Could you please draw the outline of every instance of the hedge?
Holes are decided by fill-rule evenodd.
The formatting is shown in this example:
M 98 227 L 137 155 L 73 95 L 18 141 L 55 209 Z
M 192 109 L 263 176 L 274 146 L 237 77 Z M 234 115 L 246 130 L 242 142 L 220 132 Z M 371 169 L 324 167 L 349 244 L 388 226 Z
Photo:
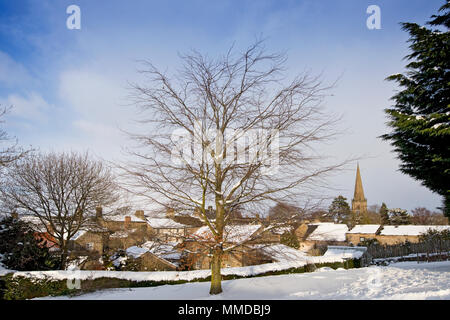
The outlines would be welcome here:
M 9 300 L 21 300 L 49 296 L 75 296 L 104 289 L 121 288 L 150 287 L 165 285 L 172 285 L 190 282 L 206 282 L 210 281 L 211 277 L 199 278 L 189 281 L 185 280 L 169 281 L 135 281 L 131 280 L 105 277 L 80 281 L 80 289 L 69 289 L 67 285 L 67 280 L 59 280 L 48 277 L 41 279 L 31 277 L 17 276 L 11 273 L 4 276 L 0 277 L 0 299 Z M 222 275 L 223 280 L 228 280 L 276 275 L 292 274 L 310 272 L 322 267 L 329 267 L 333 269 L 342 268 L 348 269 L 355 268 L 359 268 L 361 264 L 359 259 L 355 259 L 344 262 L 325 263 L 315 264 L 309 264 L 302 267 L 286 269 L 286 270 L 271 271 L 255 275 L 248 276 L 232 275 Z

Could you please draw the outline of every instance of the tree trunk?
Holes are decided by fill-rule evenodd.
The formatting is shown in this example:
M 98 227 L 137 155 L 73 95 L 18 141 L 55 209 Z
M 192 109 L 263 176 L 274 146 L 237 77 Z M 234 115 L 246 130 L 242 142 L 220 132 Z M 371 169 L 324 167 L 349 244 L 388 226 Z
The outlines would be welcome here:
M 221 247 L 217 247 L 213 249 L 213 254 L 211 268 L 211 281 L 210 294 L 218 294 L 222 292 L 221 283 L 222 278 L 221 277 L 221 267 L 222 253 L 222 249 Z
M 66 242 L 63 240 L 59 242 L 63 244 L 61 247 L 61 251 L 62 251 L 60 259 L 60 266 L 61 270 L 65 270 L 67 262 L 68 254 L 68 250 Z

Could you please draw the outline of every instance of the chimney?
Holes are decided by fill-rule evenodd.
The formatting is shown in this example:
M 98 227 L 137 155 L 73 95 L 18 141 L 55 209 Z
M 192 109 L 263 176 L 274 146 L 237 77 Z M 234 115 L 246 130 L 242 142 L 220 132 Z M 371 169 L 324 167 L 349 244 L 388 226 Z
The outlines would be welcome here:
M 195 207 L 194 212 L 194 216 L 201 217 L 201 211 L 200 207 Z
M 103 207 L 99 206 L 97 207 L 96 208 L 96 218 L 98 219 L 102 219 L 103 217 L 102 212 L 102 208 Z
M 144 210 L 136 210 L 135 215 L 137 217 L 143 220 L 145 220 Z
M 129 216 L 125 216 L 124 221 L 124 228 L 127 229 L 128 229 L 131 223 L 131 217 Z
M 210 204 L 210 206 L 208 206 L 208 214 L 211 216 L 213 213 L 213 208 Z
M 173 218 L 175 214 L 175 210 L 172 208 L 168 207 L 166 210 L 166 217 L 169 218 Z

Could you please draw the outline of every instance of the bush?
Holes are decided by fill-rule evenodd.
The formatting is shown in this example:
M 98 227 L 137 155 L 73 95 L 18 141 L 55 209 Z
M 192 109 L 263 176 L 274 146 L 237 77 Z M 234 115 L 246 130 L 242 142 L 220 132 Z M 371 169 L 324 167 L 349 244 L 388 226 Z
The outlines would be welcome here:
M 282 234 L 280 238 L 280 243 L 293 248 L 298 249 L 300 246 L 300 244 L 296 235 L 292 232 L 286 232 Z
M 5 217 L 0 222 L 0 255 L 3 257 L 1 262 L 9 269 L 22 271 L 43 270 L 52 270 L 59 269 L 59 261 L 58 257 L 52 255 L 49 250 L 45 245 L 46 243 L 40 243 L 38 239 L 35 238 L 35 233 L 29 225 L 24 222 L 11 217 Z

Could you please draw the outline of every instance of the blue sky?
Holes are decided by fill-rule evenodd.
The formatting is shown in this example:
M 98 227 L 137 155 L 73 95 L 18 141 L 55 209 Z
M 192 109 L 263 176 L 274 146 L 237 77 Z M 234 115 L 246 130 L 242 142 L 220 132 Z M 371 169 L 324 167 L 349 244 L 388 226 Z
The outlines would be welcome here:
M 433 209 L 440 204 L 440 198 L 409 177 L 398 172 L 399 163 L 388 144 L 377 137 L 387 131 L 383 109 L 390 105 L 389 99 L 396 90 L 395 84 L 383 80 L 390 74 L 402 72 L 406 63 L 402 58 L 408 53 L 407 34 L 401 30 L 399 22 L 408 21 L 424 24 L 444 2 L 419 0 L 373 1 L 356 0 L 336 1 L 244 1 L 62 1 L 20 1 L 0 0 L 0 104 L 14 106 L 5 124 L 9 133 L 16 136 L 23 145 L 30 145 L 46 150 L 89 150 L 99 157 L 110 160 L 122 159 L 122 149 L 128 142 L 119 129 L 131 127 L 136 116 L 127 106 L 127 83 L 139 79 L 136 70 L 140 67 L 135 60 L 148 59 L 161 68 L 176 70 L 179 54 L 195 48 L 212 56 L 222 53 L 234 42 L 237 48 L 247 47 L 256 37 L 265 37 L 268 50 L 287 52 L 289 73 L 295 74 L 306 69 L 314 73 L 322 73 L 325 81 L 340 80 L 325 103 L 329 111 L 344 115 L 340 127 L 347 131 L 332 144 L 325 146 L 323 150 L 339 158 L 361 155 L 360 166 L 368 204 L 380 204 L 384 201 L 390 207 L 413 208 L 423 206 Z M 352 196 L 356 162 L 330 180 L 330 185 L 340 190 L 330 192 L 330 196 L 342 194 L 350 200 Z M 366 26 L 366 8 L 373 3 L 381 8 L 381 30 L 369 30 Z M 73 3 L 81 8 L 81 30 L 66 29 L 66 8 Z

